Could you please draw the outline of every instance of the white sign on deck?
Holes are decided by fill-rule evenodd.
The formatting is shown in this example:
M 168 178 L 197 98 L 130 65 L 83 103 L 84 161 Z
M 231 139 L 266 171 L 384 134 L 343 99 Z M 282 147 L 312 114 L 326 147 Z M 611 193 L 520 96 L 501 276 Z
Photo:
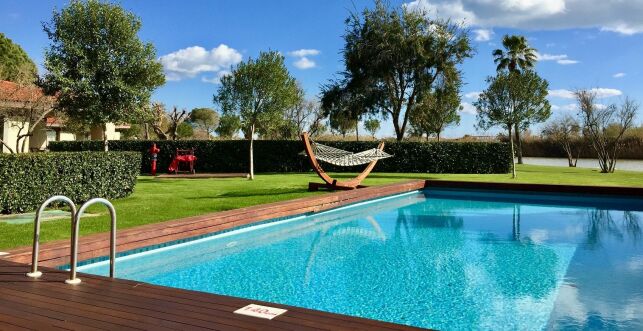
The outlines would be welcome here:
M 286 312 L 288 310 L 283 309 L 265 306 L 254 304 L 250 304 L 235 311 L 233 313 L 244 315 L 266 319 L 270 320 Z

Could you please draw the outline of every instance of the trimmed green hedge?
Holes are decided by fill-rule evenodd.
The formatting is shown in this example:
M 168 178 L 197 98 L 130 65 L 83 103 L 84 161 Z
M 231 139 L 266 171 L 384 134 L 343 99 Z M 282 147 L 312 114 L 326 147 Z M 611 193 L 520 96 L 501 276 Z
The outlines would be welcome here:
M 135 185 L 141 162 L 141 154 L 136 152 L 67 152 L 63 153 L 33 153 L 12 155 L 0 154 L 0 213 L 10 213 L 30 211 L 37 209 L 48 197 L 55 195 L 65 195 L 77 203 L 83 202 L 95 197 L 111 199 L 125 197 L 132 193 Z
M 510 147 L 504 143 L 468 142 L 388 142 L 384 149 L 394 157 L 381 160 L 373 170 L 377 172 L 420 173 L 508 173 L 511 168 Z M 166 172 L 176 148 L 185 149 L 194 147 L 197 158 L 196 165 L 196 172 L 248 172 L 249 142 L 245 140 L 212 141 L 204 140 L 164 141 L 134 141 L 109 141 L 110 150 L 119 151 L 139 151 L 142 155 L 141 173 L 149 173 L 151 156 L 148 151 L 154 142 L 161 151 L 158 156 L 158 168 L 160 173 Z M 255 172 L 306 172 L 312 170 L 307 160 L 302 154 L 303 146 L 299 140 L 257 140 L 254 144 Z M 65 142 L 51 142 L 48 147 L 53 151 L 81 151 L 102 149 L 102 141 L 67 141 Z M 327 145 L 355 152 L 377 147 L 375 142 L 322 142 Z M 363 167 L 343 168 L 324 164 L 324 170 L 334 172 L 360 172 Z

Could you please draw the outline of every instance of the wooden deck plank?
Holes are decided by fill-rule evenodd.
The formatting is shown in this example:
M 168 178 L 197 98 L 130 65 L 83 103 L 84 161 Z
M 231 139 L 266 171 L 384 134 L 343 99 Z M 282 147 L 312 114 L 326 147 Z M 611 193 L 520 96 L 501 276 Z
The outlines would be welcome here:
M 64 330 L 88 330 L 90 331 L 95 330 L 99 331 L 104 330 L 93 326 L 80 324 L 67 320 L 62 320 L 49 316 L 45 313 L 44 315 L 34 308 L 35 307 L 20 305 L 17 304 L 10 307 L 4 305 L 0 305 L 0 314 L 26 320 L 30 321 L 26 324 L 16 323 L 17 326 L 34 327 L 40 330 L 52 328 Z M 5 320 L 4 318 L 0 317 L 0 321 Z
M 119 313 L 121 317 L 131 318 L 149 325 L 158 325 L 168 327 L 172 329 L 181 330 L 187 327 L 197 330 L 229 330 L 250 329 L 256 325 L 251 317 L 242 316 L 246 321 L 232 319 L 228 318 L 232 311 L 216 309 L 208 309 L 196 307 L 186 309 L 185 305 L 178 305 L 161 298 L 151 301 L 137 295 L 128 295 L 124 293 L 114 296 L 111 290 L 97 289 L 93 291 L 80 291 L 78 286 L 70 288 L 67 284 L 47 284 L 46 288 L 37 288 L 26 290 L 32 293 L 44 290 L 58 298 L 80 304 L 91 304 L 95 306 Z M 301 324 L 296 327 L 288 323 L 260 321 L 264 324 L 263 328 L 267 330 L 286 330 L 290 329 L 307 330 L 321 330 L 310 325 Z M 127 301 L 123 303 L 122 296 L 127 296 Z M 100 301 L 95 300 L 96 296 L 100 296 Z M 84 290 L 89 286 L 83 286 Z M 60 285 L 55 287 L 51 285 Z M 159 310 L 163 311 L 162 315 Z

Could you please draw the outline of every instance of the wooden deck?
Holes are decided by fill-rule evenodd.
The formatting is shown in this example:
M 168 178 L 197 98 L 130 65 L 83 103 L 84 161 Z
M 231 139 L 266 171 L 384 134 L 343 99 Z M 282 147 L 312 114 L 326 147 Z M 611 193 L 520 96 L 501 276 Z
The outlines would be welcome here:
M 138 282 L 81 274 L 82 284 L 70 285 L 64 283 L 68 273 L 48 268 L 42 268 L 43 275 L 40 279 L 34 280 L 25 276 L 29 266 L 0 259 L 0 330 L 142 330 L 419 330 L 411 327 L 282 305 L 158 286 Z M 232 311 L 253 303 L 289 310 L 287 312 L 270 320 L 236 314 Z

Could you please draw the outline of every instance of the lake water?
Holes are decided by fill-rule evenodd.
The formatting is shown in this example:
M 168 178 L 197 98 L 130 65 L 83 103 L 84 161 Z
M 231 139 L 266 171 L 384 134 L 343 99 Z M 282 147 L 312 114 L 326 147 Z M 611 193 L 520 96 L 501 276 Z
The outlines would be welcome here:
M 539 165 L 550 166 L 559 166 L 566 167 L 568 166 L 568 162 L 566 158 L 556 158 L 534 157 L 524 157 L 523 160 L 525 164 Z M 643 171 L 643 160 L 618 160 L 616 166 L 616 170 Z M 587 168 L 592 168 L 599 169 L 599 164 L 597 159 L 579 159 L 576 167 Z

